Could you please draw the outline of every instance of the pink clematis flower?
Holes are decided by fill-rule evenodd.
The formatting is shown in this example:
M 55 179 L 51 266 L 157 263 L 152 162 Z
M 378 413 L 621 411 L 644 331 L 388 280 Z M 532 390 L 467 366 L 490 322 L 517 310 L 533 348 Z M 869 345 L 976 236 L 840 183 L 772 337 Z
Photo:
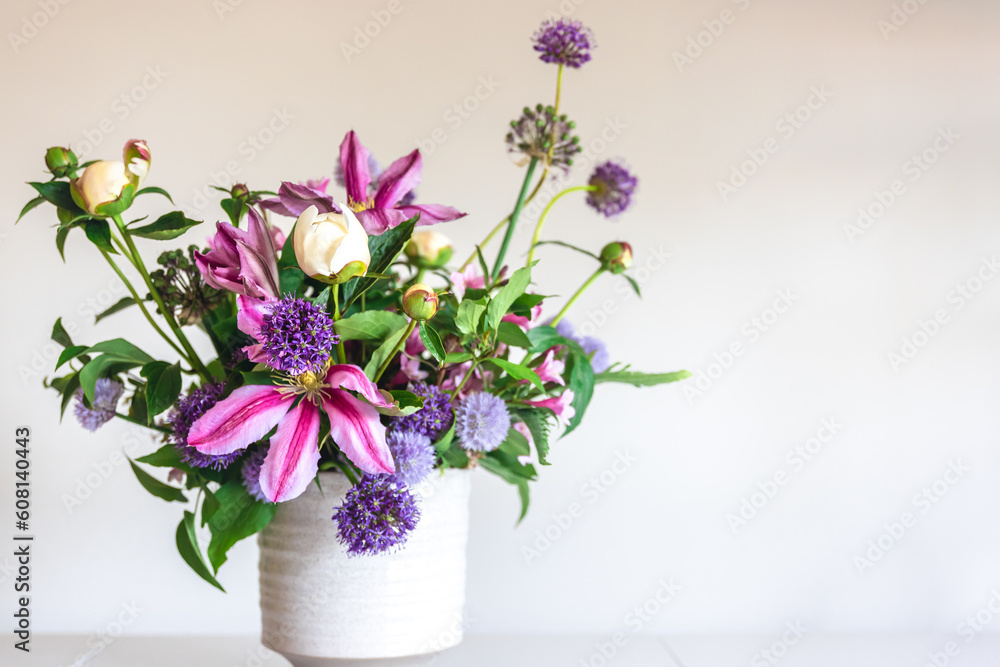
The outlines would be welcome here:
M 572 390 L 566 389 L 560 396 L 534 401 L 526 401 L 526 403 L 535 407 L 542 407 L 551 409 L 555 414 L 559 423 L 564 426 L 568 425 L 575 415 L 575 409 L 572 405 L 575 396 Z
M 271 234 L 264 220 L 256 210 L 249 208 L 248 229 L 244 231 L 226 222 L 217 222 L 217 233 L 209 240 L 210 250 L 207 254 L 194 253 L 195 263 L 208 284 L 214 287 L 257 299 L 276 299 L 280 292 L 278 276 L 277 259 Z
M 369 159 L 371 155 L 351 130 L 345 137 L 340 148 L 340 161 L 348 197 L 347 205 L 354 210 L 362 226 L 369 235 L 379 235 L 420 213 L 419 225 L 425 226 L 457 219 L 467 215 L 452 207 L 433 204 L 411 204 L 406 196 L 421 182 L 422 157 L 418 149 L 394 162 L 379 175 L 373 194 L 368 194 L 373 181 Z M 279 187 L 278 198 L 262 202 L 262 206 L 277 213 L 297 217 L 310 205 L 316 206 L 319 213 L 341 213 L 331 197 L 325 193 L 325 183 L 303 185 L 286 182 Z
M 295 498 L 304 492 L 317 473 L 320 456 L 318 441 L 321 409 L 327 413 L 331 424 L 330 434 L 345 455 L 364 472 L 375 474 L 394 474 L 394 464 L 377 408 L 391 406 L 359 367 L 346 364 L 331 366 L 325 374 L 306 373 L 289 379 L 289 385 L 251 385 L 240 387 L 210 409 L 191 426 L 187 443 L 206 455 L 220 455 L 243 449 L 260 439 L 277 426 L 260 473 L 261 490 L 270 502 L 282 502 Z M 362 400 L 350 392 L 356 392 L 367 400 Z
M 565 371 L 565 362 L 555 358 L 556 348 L 550 348 L 543 360 L 534 370 L 543 383 L 550 382 L 554 382 L 562 386 L 566 386 L 562 375 Z M 527 383 L 527 380 L 522 380 L 521 383 Z

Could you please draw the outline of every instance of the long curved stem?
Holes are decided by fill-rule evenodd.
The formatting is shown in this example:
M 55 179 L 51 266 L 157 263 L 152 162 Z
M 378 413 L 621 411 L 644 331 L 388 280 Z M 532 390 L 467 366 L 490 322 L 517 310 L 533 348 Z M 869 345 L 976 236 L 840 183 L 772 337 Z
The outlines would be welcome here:
M 596 270 L 590 277 L 577 291 L 564 306 L 551 322 L 550 326 L 555 327 L 576 301 L 605 270 L 602 266 Z
M 372 380 L 376 384 L 387 369 L 393 359 L 400 350 L 413 331 L 418 321 L 411 319 L 403 335 L 395 345 L 392 352 L 388 355 Z
M 538 242 L 543 224 L 549 212 L 556 202 L 562 197 L 573 192 L 584 191 L 592 191 L 597 188 L 588 185 L 586 186 L 577 186 L 565 189 L 554 196 L 543 210 L 537 221 L 531 244 L 526 265 L 530 267 L 532 262 L 535 248 Z
M 525 202 L 528 193 L 528 189 L 532 180 L 533 174 L 538 162 L 538 157 L 533 157 L 529 163 L 523 184 L 514 208 L 509 218 L 507 226 L 507 230 L 496 259 L 491 275 L 494 280 L 498 277 L 500 271 L 503 265 L 503 261 Z
M 333 285 L 330 287 L 334 305 L 334 311 L 333 318 L 335 322 L 341 319 L 341 313 L 339 307 L 339 301 L 338 297 L 339 293 L 339 285 Z M 341 365 L 346 364 L 346 355 L 343 341 L 341 341 L 339 335 L 337 345 L 336 344 L 338 360 Z
M 152 317 L 144 303 L 133 286 L 115 262 L 108 252 L 102 250 L 102 253 L 109 264 L 114 271 L 122 281 L 134 300 L 149 323 L 154 329 L 181 357 L 185 361 L 190 364 L 190 362 L 185 353 L 160 327 Z

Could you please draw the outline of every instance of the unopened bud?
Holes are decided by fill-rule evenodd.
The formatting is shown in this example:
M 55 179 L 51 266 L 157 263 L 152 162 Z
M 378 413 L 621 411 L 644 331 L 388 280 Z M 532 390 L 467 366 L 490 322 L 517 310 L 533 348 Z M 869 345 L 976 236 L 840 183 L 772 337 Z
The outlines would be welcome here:
M 450 241 L 444 234 L 432 229 L 422 229 L 414 232 L 404 251 L 409 260 L 419 268 L 434 269 L 443 267 L 452 257 L 453 249 Z
M 631 246 L 626 241 L 608 243 L 602 250 L 600 256 L 601 261 L 604 268 L 613 274 L 620 274 L 632 266 L 633 255 Z
M 438 309 L 439 301 L 437 293 L 428 285 L 421 283 L 417 283 L 407 289 L 402 298 L 402 307 L 407 316 L 414 320 L 425 321 L 433 318 Z
M 72 177 L 78 164 L 77 156 L 70 149 L 61 147 L 52 147 L 47 150 L 45 156 L 45 162 L 48 169 L 55 177 L 60 178 L 68 176 Z

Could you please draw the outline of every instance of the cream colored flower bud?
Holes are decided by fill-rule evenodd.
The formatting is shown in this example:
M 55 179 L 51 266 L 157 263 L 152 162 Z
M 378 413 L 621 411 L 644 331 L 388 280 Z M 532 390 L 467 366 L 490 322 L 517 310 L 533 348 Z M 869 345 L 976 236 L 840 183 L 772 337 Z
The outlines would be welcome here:
M 343 214 L 331 213 L 319 214 L 316 206 L 310 206 L 298 217 L 293 230 L 293 245 L 299 266 L 309 276 L 326 283 L 337 284 L 365 274 L 371 261 L 367 234 L 351 209 L 341 203 Z

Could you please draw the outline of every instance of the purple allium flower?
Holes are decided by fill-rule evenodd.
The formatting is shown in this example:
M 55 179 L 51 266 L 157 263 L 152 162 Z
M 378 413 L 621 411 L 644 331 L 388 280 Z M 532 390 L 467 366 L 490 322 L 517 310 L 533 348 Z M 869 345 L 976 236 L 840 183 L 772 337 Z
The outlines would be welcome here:
M 437 441 L 446 432 L 450 429 L 454 418 L 454 413 L 448 395 L 437 386 L 424 383 L 416 383 L 409 386 L 408 390 L 424 399 L 424 403 L 421 409 L 411 415 L 394 419 L 392 423 L 392 430 L 400 432 L 411 431 L 425 435 L 433 442 Z
M 424 480 L 433 468 L 435 461 L 435 451 L 428 436 L 414 431 L 393 431 L 388 434 L 387 439 L 388 446 L 393 456 L 396 471 L 393 479 L 399 484 L 407 486 L 413 486 Z
M 588 336 L 579 340 L 580 345 L 591 358 L 591 365 L 595 373 L 601 373 L 607 370 L 611 366 L 610 356 L 605 343 L 601 340 L 595 337 Z
M 347 492 L 342 505 L 336 507 L 332 519 L 338 523 L 337 533 L 339 541 L 346 546 L 348 555 L 372 555 L 387 552 L 404 544 L 410 533 L 416 526 L 420 517 L 420 511 L 415 497 L 406 487 L 396 484 L 390 476 L 366 476 Z
M 572 133 L 576 123 L 569 121 L 565 113 L 557 116 L 553 107 L 539 104 L 533 109 L 525 106 L 521 116 L 510 124 L 511 129 L 505 137 L 509 153 L 521 153 L 529 157 L 541 159 L 551 166 L 558 166 L 566 172 L 573 163 L 573 156 L 581 151 L 579 137 Z
M 75 395 L 76 403 L 74 407 L 74 413 L 79 423 L 86 429 L 93 432 L 115 416 L 118 402 L 124 390 L 124 386 L 118 381 L 100 377 L 95 383 L 94 398 L 89 408 L 85 402 L 83 389 L 78 389 Z
M 618 215 L 625 211 L 631 204 L 632 198 L 638 184 L 638 179 L 621 163 L 609 160 L 598 165 L 590 177 L 588 184 L 596 189 L 588 192 L 586 199 L 587 204 L 605 216 L 610 218 Z
M 472 393 L 461 401 L 455 411 L 455 433 L 461 445 L 468 450 L 484 452 L 494 450 L 506 439 L 511 423 L 505 402 L 500 398 L 485 392 Z
M 263 317 L 260 332 L 263 353 L 269 354 L 268 366 L 296 375 L 309 371 L 319 372 L 330 357 L 330 349 L 338 342 L 339 338 L 334 332 L 333 320 L 325 310 L 306 300 L 287 296 L 275 302 L 270 312 Z
M 266 497 L 261 489 L 259 478 L 261 469 L 269 449 L 268 445 L 255 448 L 246 458 L 243 463 L 241 470 L 241 474 L 242 482 L 249 495 L 255 499 L 262 502 L 270 502 Z
M 546 20 L 536 32 L 533 37 L 535 50 L 541 53 L 540 59 L 547 63 L 561 64 L 573 68 L 578 68 L 592 58 L 590 52 L 596 45 L 592 31 L 577 21 L 572 21 L 561 18 L 557 20 Z
M 173 442 L 182 462 L 192 467 L 199 468 L 225 469 L 239 458 L 242 452 L 238 451 L 221 455 L 205 455 L 187 444 L 187 437 L 192 425 L 207 411 L 217 403 L 222 395 L 224 387 L 222 383 L 204 384 L 179 399 L 168 418 L 168 423 L 173 432 Z

